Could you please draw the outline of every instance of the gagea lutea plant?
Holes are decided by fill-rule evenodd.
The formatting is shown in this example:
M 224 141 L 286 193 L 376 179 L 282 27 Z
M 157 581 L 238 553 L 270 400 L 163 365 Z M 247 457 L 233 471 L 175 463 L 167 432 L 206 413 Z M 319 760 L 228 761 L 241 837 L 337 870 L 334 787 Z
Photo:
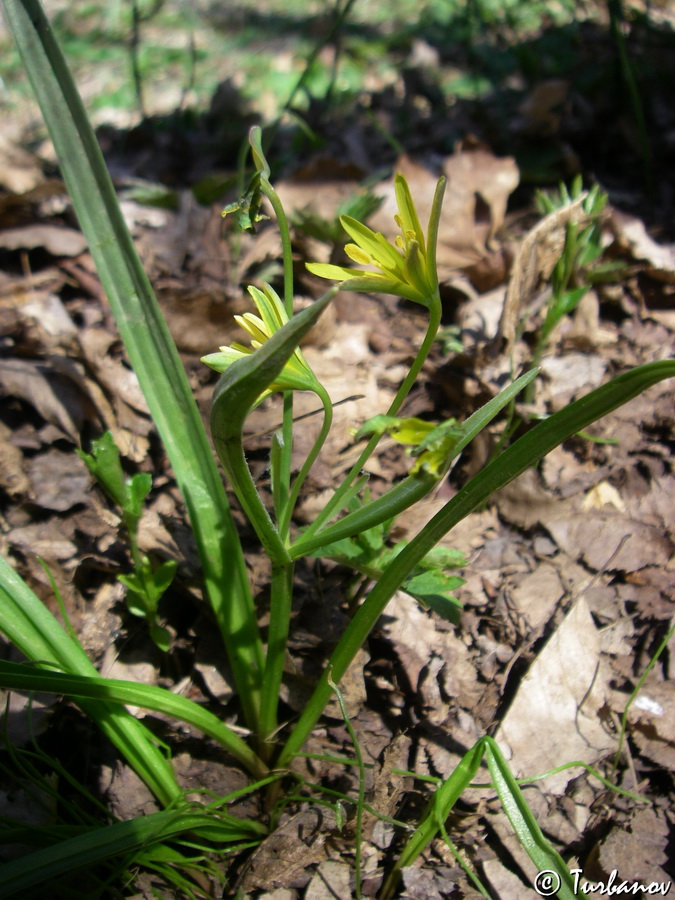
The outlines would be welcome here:
M 283 298 L 269 285 L 249 288 L 256 309 L 239 320 L 252 342 L 215 348 L 204 360 L 222 374 L 213 395 L 211 434 L 225 475 L 271 561 L 270 614 L 266 635 L 261 634 L 241 546 L 216 464 L 182 365 L 121 215 L 110 178 L 64 60 L 37 0 L 2 0 L 5 14 L 40 104 L 74 206 L 127 351 L 182 492 L 202 564 L 204 594 L 219 630 L 238 696 L 241 718 L 236 729 L 197 703 L 162 688 L 100 677 L 73 634 L 61 625 L 5 558 L 0 560 L 0 629 L 27 660 L 22 663 L 0 662 L 0 687 L 17 690 L 50 692 L 71 698 L 102 732 L 153 793 L 163 811 L 131 822 L 117 822 L 65 834 L 55 829 L 40 835 L 41 847 L 0 867 L 0 896 L 11 897 L 79 870 L 89 870 L 109 858 L 179 860 L 174 843 L 179 836 L 199 854 L 220 855 L 261 842 L 294 792 L 284 793 L 286 776 L 344 674 L 396 590 L 402 586 L 426 606 L 451 619 L 456 617 L 457 556 L 436 546 L 452 527 L 559 443 L 661 379 L 675 375 L 674 361 L 657 362 L 629 371 L 532 428 L 464 486 L 409 542 L 390 548 L 385 539 L 390 520 L 430 493 L 462 450 L 537 374 L 528 371 L 466 420 L 432 424 L 397 415 L 428 354 L 439 327 L 441 308 L 434 256 L 444 184 L 440 179 L 428 224 L 423 229 L 405 179 L 396 176 L 399 236 L 394 245 L 352 217 L 341 222 L 352 240 L 345 252 L 359 268 L 313 264 L 312 272 L 336 283 L 309 308 L 293 315 L 293 272 L 289 229 L 256 128 L 250 137 L 255 172 L 238 214 L 253 228 L 263 196 L 270 200 L 282 238 L 284 269 Z M 313 522 L 300 531 L 293 527 L 293 514 L 304 480 L 331 426 L 331 399 L 297 347 L 339 288 L 392 293 L 425 307 L 429 323 L 419 351 L 390 408 L 367 422 L 357 436 L 366 442 L 358 461 Z M 291 724 L 279 720 L 278 703 L 288 636 L 296 559 L 317 554 L 348 562 L 369 577 L 370 586 L 332 652 L 301 716 Z M 127 712 L 127 704 L 156 711 L 195 726 L 243 766 L 252 778 L 246 792 L 267 789 L 276 801 L 265 821 L 240 818 L 227 810 L 238 794 L 201 803 L 188 802 L 176 779 L 170 757 L 144 723 Z M 571 879 L 564 861 L 544 839 L 495 743 L 486 737 L 470 750 L 455 774 L 440 786 L 396 865 L 385 875 L 381 897 L 393 896 L 400 867 L 409 864 L 445 826 L 450 810 L 486 755 L 492 783 L 534 865 L 559 872 L 562 897 L 572 897 Z M 241 438 L 246 415 L 271 391 L 284 393 L 283 424 L 270 449 L 271 503 L 261 496 L 249 470 Z M 369 499 L 363 465 L 386 432 L 411 449 L 410 473 L 378 499 Z M 315 444 L 296 476 L 291 472 L 294 391 L 314 391 L 324 409 L 323 424 Z M 171 573 L 158 573 L 138 558 L 135 579 L 128 577 L 132 609 L 157 630 L 157 593 Z M 122 486 L 107 493 L 126 503 L 131 529 L 142 489 Z M 94 470 L 108 438 L 89 455 Z M 355 896 L 360 896 L 360 870 L 355 866 Z M 159 643 L 167 636 L 156 630 L 152 637 Z

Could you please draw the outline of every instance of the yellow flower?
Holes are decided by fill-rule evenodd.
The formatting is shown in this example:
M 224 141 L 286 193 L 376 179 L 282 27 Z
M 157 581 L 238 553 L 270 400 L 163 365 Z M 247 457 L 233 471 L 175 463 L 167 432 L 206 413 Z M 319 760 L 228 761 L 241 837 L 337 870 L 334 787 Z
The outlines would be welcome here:
M 438 288 L 435 260 L 435 241 L 445 180 L 440 178 L 431 212 L 427 238 L 422 230 L 407 182 L 401 174 L 395 176 L 395 190 L 399 212 L 394 217 L 401 230 L 393 246 L 380 232 L 376 232 L 349 216 L 342 216 L 340 220 L 344 229 L 355 242 L 345 245 L 346 255 L 359 265 L 369 265 L 380 271 L 366 271 L 328 264 L 308 263 L 307 269 L 318 276 L 342 282 L 343 288 L 358 291 L 391 293 L 428 307 L 437 298 Z
M 288 318 L 281 300 L 271 286 L 265 284 L 263 291 L 251 285 L 248 289 L 260 316 L 250 313 L 234 317 L 236 321 L 251 337 L 251 348 L 235 342 L 228 346 L 221 346 L 218 352 L 203 357 L 201 361 L 221 374 L 234 362 L 253 353 L 287 322 Z M 259 400 L 277 391 L 306 390 L 317 392 L 317 379 L 298 348 L 296 349 L 277 377 L 261 395 Z

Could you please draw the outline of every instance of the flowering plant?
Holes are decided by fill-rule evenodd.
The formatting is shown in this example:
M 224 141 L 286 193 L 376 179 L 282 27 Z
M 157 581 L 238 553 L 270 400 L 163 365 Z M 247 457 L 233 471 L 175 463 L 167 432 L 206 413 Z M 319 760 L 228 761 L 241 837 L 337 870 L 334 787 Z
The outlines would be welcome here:
M 305 264 L 310 272 L 321 277 L 341 282 L 343 288 L 356 291 L 390 293 L 429 307 L 438 294 L 435 249 L 445 179 L 439 179 L 431 211 L 427 237 L 423 232 L 407 181 L 399 172 L 394 181 L 398 210 L 395 219 L 401 230 L 393 246 L 380 232 L 376 232 L 349 216 L 342 216 L 339 221 L 354 242 L 345 246 L 345 254 L 357 264 L 373 266 L 377 271 L 363 271 L 331 264 L 311 263 Z

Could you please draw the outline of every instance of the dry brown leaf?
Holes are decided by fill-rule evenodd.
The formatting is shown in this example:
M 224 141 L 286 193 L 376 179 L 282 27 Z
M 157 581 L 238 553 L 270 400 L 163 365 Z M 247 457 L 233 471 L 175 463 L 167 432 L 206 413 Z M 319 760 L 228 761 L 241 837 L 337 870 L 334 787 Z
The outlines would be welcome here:
M 606 881 L 612 871 L 617 870 L 616 888 L 624 879 L 630 885 L 640 883 L 646 887 L 653 883 L 670 885 L 671 879 L 665 868 L 672 860 L 669 853 L 669 834 L 670 830 L 668 818 L 664 811 L 650 807 L 639 809 L 632 817 L 626 827 L 614 827 L 600 845 L 597 866 L 601 871 L 593 874 L 593 879 Z M 654 894 L 654 890 L 644 892 Z
M 592 764 L 615 748 L 615 739 L 603 730 L 598 713 L 605 702 L 604 678 L 599 658 L 600 644 L 596 627 L 584 598 L 580 597 L 533 663 L 519 687 L 515 697 L 496 735 L 496 739 L 507 758 L 516 777 L 526 777 L 543 773 L 568 761 L 580 759 Z M 565 770 L 546 779 L 546 790 L 561 795 L 576 772 Z
M 18 195 L 26 195 L 44 181 L 44 174 L 41 166 L 36 156 L 10 139 L 6 133 L 0 133 L 0 185 L 10 192 L 9 196 L 14 198 Z M 4 196 L 0 201 L 0 215 L 5 212 L 7 200 Z M 4 125 L 3 131 L 8 126 Z
M 87 241 L 81 232 L 69 228 L 47 224 L 26 226 L 0 231 L 0 247 L 7 250 L 27 250 L 41 248 L 45 249 L 54 256 L 60 256 L 73 257 L 78 256 L 87 249 Z
M 587 195 L 584 193 L 568 205 L 547 215 L 532 228 L 521 242 L 513 266 L 499 328 L 499 334 L 504 342 L 503 351 L 506 355 L 515 338 L 516 331 L 523 307 L 531 300 L 540 280 L 547 280 L 560 256 L 565 242 L 566 226 L 571 223 L 580 224 L 589 220 L 582 207 Z
M 535 86 L 518 108 L 519 118 L 513 124 L 513 129 L 529 135 L 546 136 L 555 135 L 558 131 L 570 88 L 570 82 L 564 79 L 554 79 L 546 80 Z
M 426 867 L 422 865 L 405 867 L 401 871 L 404 889 L 400 896 L 404 900 L 444 900 L 446 896 L 451 896 L 457 886 L 457 882 L 452 879 L 453 870 L 442 866 Z
M 88 401 L 70 380 L 54 372 L 53 367 L 48 363 L 15 359 L 5 359 L 0 361 L 0 389 L 5 395 L 15 397 L 31 404 L 45 420 L 59 428 L 77 444 L 83 423 L 90 414 L 90 405 Z
M 115 334 L 101 328 L 93 327 L 80 330 L 80 341 L 85 357 L 100 381 L 115 398 L 146 416 L 149 416 L 149 411 L 135 372 L 126 366 L 121 359 L 113 358 L 109 351 L 119 340 Z
M 306 889 L 303 900 L 352 900 L 353 896 L 351 886 L 352 867 L 346 862 L 332 859 L 326 859 L 321 862 Z
M 26 473 L 24 466 L 23 454 L 20 448 L 5 440 L 0 440 L 0 486 L 11 496 L 26 495 L 30 489 L 30 481 Z
M 327 858 L 325 843 L 335 825 L 335 819 L 332 810 L 326 807 L 308 807 L 296 814 L 282 820 L 277 829 L 264 840 L 251 856 L 238 887 L 245 893 L 256 888 L 271 890 L 280 887 L 287 888 L 305 884 L 309 878 L 306 874 L 308 867 Z
M 647 232 L 643 220 L 613 209 L 610 221 L 620 246 L 626 248 L 636 260 L 647 262 L 646 272 L 655 279 L 671 284 L 675 284 L 675 245 L 666 245 L 658 244 Z
M 34 457 L 27 463 L 27 470 L 30 481 L 32 497 L 41 508 L 64 512 L 79 504 L 86 504 L 88 499 L 91 477 L 83 461 L 72 452 L 65 453 L 55 449 L 50 450 Z
M 541 368 L 542 374 L 548 381 L 546 388 L 547 395 L 554 399 L 555 409 L 560 405 L 557 398 L 561 396 L 568 397 L 573 396 L 582 391 L 587 392 L 599 386 L 602 382 L 607 366 L 606 361 L 599 354 L 579 353 L 569 353 L 561 356 L 547 356 L 542 361 Z
M 69 560 L 77 553 L 77 547 L 64 532 L 64 524 L 62 520 L 53 518 L 45 521 L 11 529 L 7 536 L 10 545 L 18 548 L 26 554 L 39 556 L 48 560 Z
M 533 572 L 529 574 L 516 586 L 511 589 L 510 593 L 511 601 L 526 621 L 530 631 L 530 637 L 538 636 L 552 616 L 560 599 L 564 596 L 565 592 L 557 569 L 552 565 L 542 563 Z
M 628 714 L 632 737 L 641 754 L 650 759 L 659 767 L 672 770 L 675 766 L 675 684 L 673 680 L 659 681 L 652 670 L 630 708 Z M 625 694 L 616 695 L 615 709 L 618 714 L 622 716 L 627 698 Z

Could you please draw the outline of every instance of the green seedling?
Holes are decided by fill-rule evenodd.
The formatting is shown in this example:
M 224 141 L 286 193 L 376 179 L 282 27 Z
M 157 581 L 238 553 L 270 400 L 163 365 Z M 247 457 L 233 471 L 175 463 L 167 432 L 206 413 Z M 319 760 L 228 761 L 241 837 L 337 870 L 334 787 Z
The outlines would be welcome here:
M 607 201 L 607 195 L 595 184 L 583 198 L 582 210 L 589 221 L 582 225 L 570 221 L 565 227 L 565 239 L 562 253 L 551 274 L 551 296 L 547 304 L 544 321 L 538 333 L 532 360 L 533 365 L 538 365 L 554 330 L 565 316 L 571 315 L 594 283 L 615 280 L 624 268 L 621 264 L 611 261 L 599 262 L 604 250 L 602 243 L 602 217 Z M 577 176 L 572 183 L 570 190 L 562 183 L 557 193 L 538 192 L 537 197 L 538 208 L 542 215 L 547 215 L 572 203 L 582 196 L 583 190 L 581 176 Z M 532 400 L 530 388 L 527 400 Z
M 122 468 L 119 451 L 110 432 L 106 432 L 101 438 L 93 442 L 90 455 L 81 451 L 77 452 L 105 492 L 121 509 L 122 521 L 127 533 L 134 570 L 131 574 L 118 576 L 118 580 L 127 588 L 126 604 L 131 614 L 146 620 L 152 640 L 161 651 L 167 652 L 170 646 L 171 634 L 158 620 L 158 602 L 172 582 L 177 569 L 177 563 L 170 559 L 155 567 L 147 556 L 140 551 L 138 540 L 138 528 L 143 512 L 143 504 L 153 486 L 149 473 L 136 473 L 130 478 L 126 477 Z
M 165 811 L 113 826 L 103 835 L 92 832 L 0 867 L 0 896 L 8 896 L 117 852 L 126 863 L 148 859 L 143 848 L 188 833 L 222 860 L 225 854 L 261 841 L 268 825 L 236 817 L 207 802 L 187 803 L 169 759 L 150 731 L 126 711 L 127 704 L 155 710 L 201 729 L 249 772 L 254 781 L 246 790 L 270 790 L 269 801 L 280 801 L 283 775 L 290 770 L 348 668 L 397 590 L 403 586 L 430 606 L 436 596 L 445 615 L 452 613 L 451 587 L 456 555 L 435 549 L 454 526 L 563 441 L 664 378 L 675 377 L 675 360 L 658 361 L 626 372 L 531 428 L 468 482 L 406 544 L 387 548 L 384 536 L 389 522 L 433 491 L 460 453 L 537 376 L 536 368 L 523 374 L 464 422 L 424 423 L 398 415 L 436 339 L 442 313 L 435 260 L 444 180 L 439 181 L 425 230 L 404 177 L 395 177 L 399 236 L 393 243 L 352 216 L 341 216 L 341 224 L 352 240 L 345 249 L 349 260 L 368 269 L 310 263 L 312 273 L 338 283 L 308 308 L 293 316 L 293 260 L 289 227 L 264 155 L 259 128 L 250 135 L 255 172 L 244 206 L 243 226 L 254 227 L 262 196 L 269 200 L 282 237 L 283 297 L 267 286 L 250 289 L 259 313 L 242 317 L 252 344 L 220 348 L 206 360 L 222 373 L 211 402 L 212 439 L 225 474 L 271 563 L 269 623 L 264 643 L 240 542 L 208 440 L 180 360 L 121 215 L 109 176 L 62 55 L 37 0 L 3 0 L 7 19 L 42 107 L 72 200 L 126 348 L 183 495 L 202 564 L 204 593 L 220 632 L 240 703 L 244 736 L 201 705 L 162 688 L 100 677 L 81 647 L 12 568 L 0 556 L 0 629 L 29 662 L 0 664 L 0 686 L 18 690 L 38 690 L 70 697 L 110 740 L 153 793 Z M 427 330 L 409 370 L 385 416 L 369 426 L 360 457 L 316 518 L 302 532 L 294 528 L 293 515 L 304 480 L 330 428 L 332 401 L 297 347 L 339 289 L 390 293 L 421 305 L 427 316 Z M 313 554 L 325 555 L 346 539 L 349 553 L 376 567 L 299 718 L 288 727 L 280 718 L 279 702 L 291 619 L 295 561 Z M 422 835 L 404 854 L 386 885 L 394 885 L 398 869 L 442 827 L 454 801 L 486 752 L 491 778 L 521 841 L 548 867 L 565 875 L 564 863 L 540 842 L 536 823 L 510 779 L 497 748 L 485 737 L 472 751 L 421 823 Z M 249 470 L 243 445 L 243 425 L 248 414 L 271 390 L 284 394 L 283 422 L 270 448 L 271 500 L 259 492 Z M 409 474 L 378 498 L 368 497 L 363 467 L 387 431 L 410 441 L 412 462 Z M 318 439 L 296 475 L 292 469 L 294 391 L 310 390 L 319 397 L 325 415 Z M 106 472 L 107 489 L 134 523 L 149 488 L 148 480 L 126 482 L 114 452 L 105 441 L 93 464 Z M 162 574 L 148 593 L 140 566 L 136 588 L 149 610 L 166 577 Z

